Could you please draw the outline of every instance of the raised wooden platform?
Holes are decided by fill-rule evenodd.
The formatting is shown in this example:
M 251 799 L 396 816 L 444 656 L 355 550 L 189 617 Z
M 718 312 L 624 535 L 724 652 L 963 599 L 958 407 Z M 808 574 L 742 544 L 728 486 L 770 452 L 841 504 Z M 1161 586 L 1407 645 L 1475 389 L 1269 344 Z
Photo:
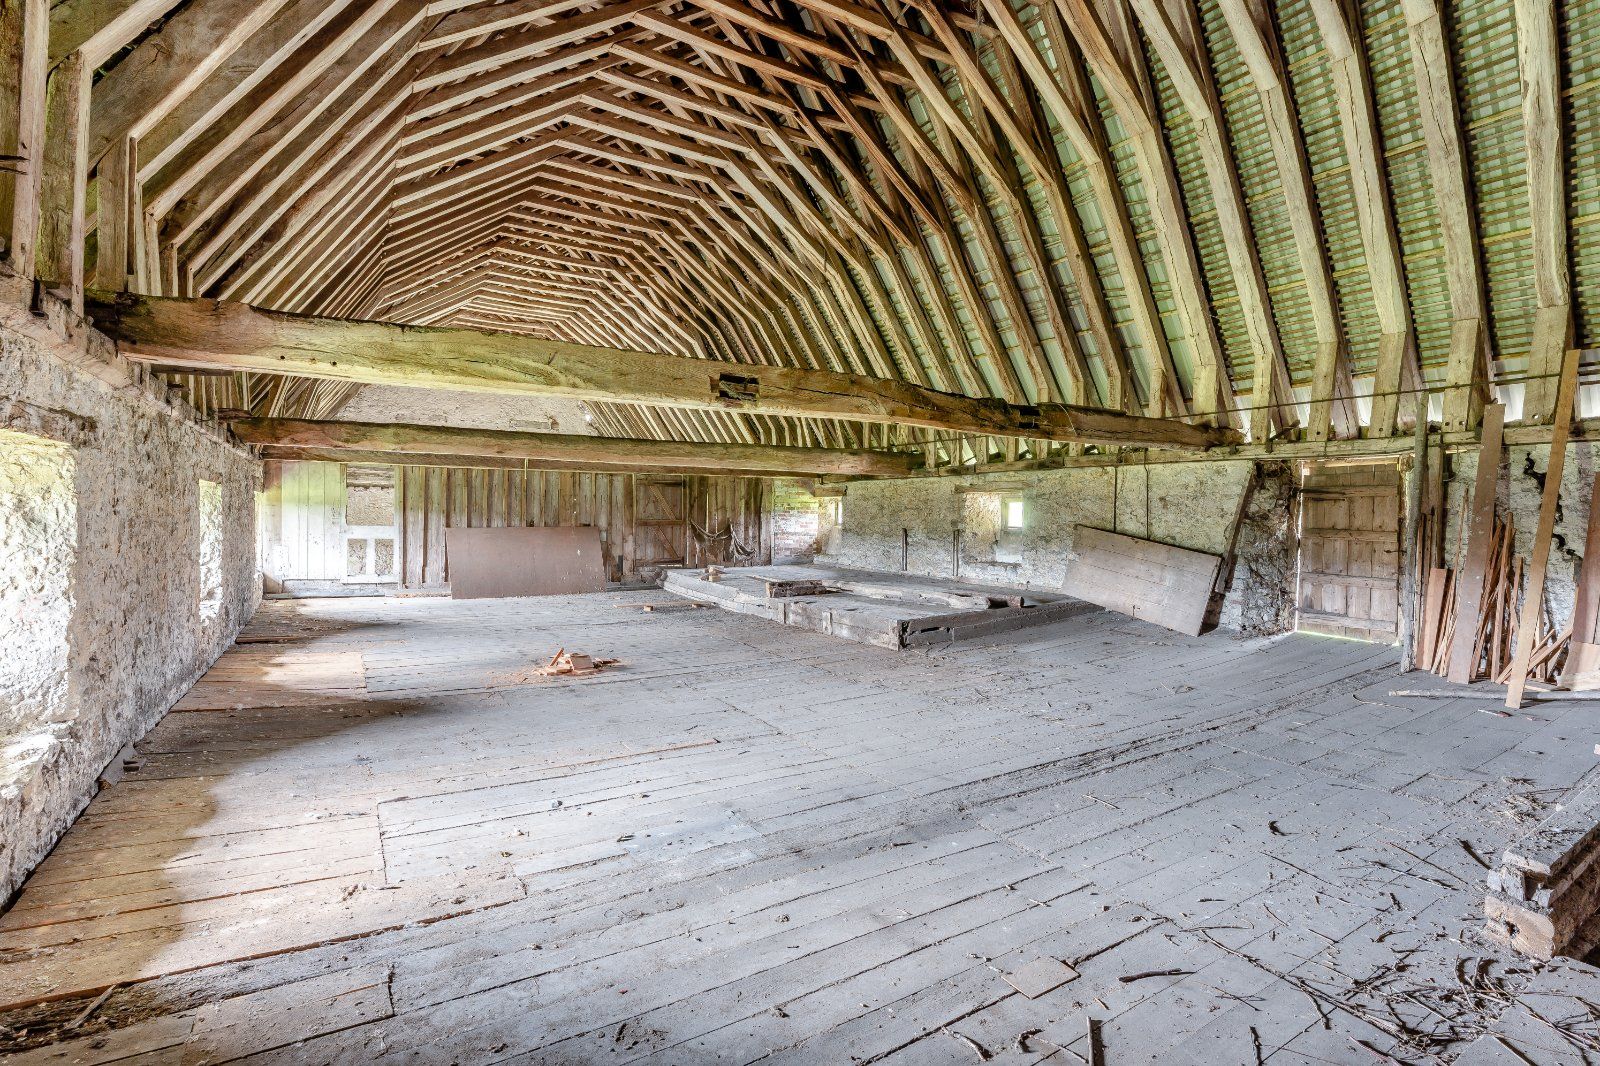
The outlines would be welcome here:
M 1100 610 L 1097 606 L 1059 594 L 903 575 L 809 565 L 782 565 L 738 568 L 713 568 L 716 580 L 708 580 L 700 568 L 667 571 L 665 590 L 689 599 L 803 629 L 893 649 L 989 637 Z

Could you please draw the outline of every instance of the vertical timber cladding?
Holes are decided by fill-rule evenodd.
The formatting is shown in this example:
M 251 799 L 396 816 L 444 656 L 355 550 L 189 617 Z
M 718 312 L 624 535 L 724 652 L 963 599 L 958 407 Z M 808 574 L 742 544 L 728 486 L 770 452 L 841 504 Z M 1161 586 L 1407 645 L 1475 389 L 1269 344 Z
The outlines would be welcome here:
M 663 566 L 683 566 L 687 560 L 688 538 L 687 512 L 688 502 L 688 479 L 683 477 L 634 476 L 636 569 L 645 580 L 655 580 Z
M 770 561 L 770 538 L 762 536 L 760 506 L 766 482 L 756 478 L 701 476 L 662 477 L 614 473 L 408 466 L 400 468 L 400 569 L 403 588 L 440 590 L 448 585 L 445 545 L 446 529 L 515 526 L 594 526 L 600 530 L 607 580 L 615 585 L 654 581 L 661 566 L 713 562 L 758 565 Z M 690 518 L 710 531 L 737 530 L 741 545 L 756 547 L 754 558 L 737 557 L 725 536 L 707 550 L 691 549 Z
M 1398 638 L 1401 562 L 1400 530 L 1401 478 L 1395 462 L 1363 464 L 1310 464 L 1303 484 L 1297 629 L 1304 631 L 1389 643 Z
M 687 566 L 697 567 L 709 564 L 738 565 L 763 565 L 771 562 L 772 544 L 771 504 L 774 488 L 772 479 L 755 478 L 698 478 L 699 485 L 692 488 L 688 512 L 689 532 Z

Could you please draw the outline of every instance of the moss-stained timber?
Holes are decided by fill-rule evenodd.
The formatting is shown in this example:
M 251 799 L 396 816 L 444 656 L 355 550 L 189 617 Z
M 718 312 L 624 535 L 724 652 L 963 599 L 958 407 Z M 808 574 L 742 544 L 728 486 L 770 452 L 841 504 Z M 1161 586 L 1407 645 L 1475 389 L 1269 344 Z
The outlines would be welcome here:
M 1376 109 L 1374 84 L 1359 21 L 1343 0 L 1312 0 L 1311 6 L 1323 38 L 1342 132 L 1354 212 L 1360 231 L 1367 275 L 1380 331 L 1368 435 L 1383 437 L 1393 435 L 1399 422 L 1401 392 L 1413 390 L 1421 384 L 1415 334 Z
M 1447 430 L 1472 430 L 1481 419 L 1483 406 L 1490 401 L 1488 383 L 1490 372 L 1489 334 L 1477 224 L 1476 202 L 1455 93 L 1454 65 L 1438 0 L 1405 0 L 1404 7 L 1417 97 L 1441 227 L 1451 311 L 1450 350 L 1443 412 Z
M 0 248 L 12 269 L 25 277 L 34 272 L 38 201 L 43 145 L 49 15 L 46 0 L 14 0 L 0 4 Z
M 1224 421 L 1238 417 L 1230 400 L 1234 396 L 1223 355 L 1221 341 L 1204 295 L 1205 283 L 1184 208 L 1171 153 L 1165 141 L 1141 54 L 1133 43 L 1132 27 L 1121 21 L 1126 13 L 1116 6 L 1092 4 L 1087 0 L 1062 0 L 1059 6 L 1076 34 L 1077 43 L 1126 131 L 1156 234 L 1162 245 L 1172 294 L 1190 346 L 1193 405 L 1201 417 Z
M 1532 423 L 1571 419 L 1571 411 L 1561 407 L 1558 395 L 1563 358 L 1573 340 L 1574 329 L 1570 273 L 1566 167 L 1564 145 L 1561 46 L 1555 6 L 1543 0 L 1516 0 L 1517 49 L 1522 91 L 1521 98 L 1533 254 L 1536 306 L 1524 398 L 1524 418 Z
M 1248 68 L 1264 119 L 1263 125 L 1279 180 L 1279 189 L 1304 283 L 1316 346 L 1311 385 L 1308 438 L 1314 441 L 1358 435 L 1359 427 L 1347 340 L 1340 316 L 1334 280 L 1323 238 L 1323 224 L 1294 103 L 1287 65 L 1267 0 L 1219 0 L 1241 58 Z
M 1292 385 L 1244 197 L 1230 147 L 1222 105 L 1205 59 L 1201 35 L 1190 10 L 1149 0 L 1134 0 L 1133 6 L 1148 37 L 1173 83 L 1191 124 L 1211 191 L 1212 207 L 1223 236 L 1223 243 L 1252 353 L 1253 377 L 1249 421 L 1252 440 L 1266 441 L 1275 431 L 1295 424 Z
M 232 432 L 245 442 L 258 445 L 335 450 L 351 449 L 385 453 L 491 457 L 519 460 L 589 462 L 678 471 L 758 471 L 781 474 L 834 474 L 888 477 L 903 476 L 911 470 L 911 456 L 899 453 L 737 444 L 685 442 L 554 433 L 514 432 L 404 424 L 256 418 L 231 421 Z
M 731 409 L 758 413 L 826 417 L 995 435 L 1189 449 L 1240 442 L 1234 431 L 1071 405 L 1024 406 L 939 392 L 904 382 L 825 371 L 730 363 L 546 340 L 524 335 L 303 316 L 265 310 L 234 302 L 95 292 L 89 305 L 96 325 L 115 339 L 127 358 L 180 366 L 286 374 L 363 383 L 655 404 L 696 409 Z
M 564 471 L 664 476 L 684 471 L 670 471 L 665 468 L 593 461 L 537 460 L 505 458 L 471 455 L 375 451 L 355 449 L 267 445 L 260 448 L 260 457 L 265 460 L 307 461 L 370 465 L 528 471 Z M 766 478 L 787 476 L 802 478 L 812 476 L 803 471 L 787 472 L 730 468 L 715 471 L 717 476 Z

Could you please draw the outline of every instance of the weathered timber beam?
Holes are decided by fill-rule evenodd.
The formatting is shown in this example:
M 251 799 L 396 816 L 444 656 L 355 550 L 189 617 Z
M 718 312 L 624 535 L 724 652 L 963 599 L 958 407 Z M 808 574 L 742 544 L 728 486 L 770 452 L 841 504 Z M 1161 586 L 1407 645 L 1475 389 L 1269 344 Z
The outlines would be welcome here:
M 897 424 L 990 435 L 1189 449 L 1240 443 L 1233 430 L 1056 403 L 1032 407 L 945 393 L 899 381 L 825 371 L 730 363 L 545 340 L 525 335 L 312 317 L 265 310 L 234 302 L 95 292 L 89 304 L 96 326 L 118 341 L 119 350 L 130 359 L 193 367 L 217 367 L 357 382 L 505 394 L 551 395 L 701 409 L 724 409 Z
M 1283 441 L 1198 452 L 1186 451 L 1126 449 L 1075 455 L 1053 454 L 1046 458 L 1000 462 L 983 462 L 954 468 L 928 464 L 911 473 L 912 478 L 1005 474 L 1050 470 L 1162 465 L 1180 463 L 1242 461 L 1286 461 L 1303 460 L 1363 463 L 1386 457 L 1401 458 L 1415 450 L 1415 436 L 1332 440 Z M 1550 445 L 1553 426 L 1521 422 L 1505 426 L 1502 442 L 1507 446 L 1521 447 Z M 1477 450 L 1480 431 L 1444 431 L 1430 427 L 1429 451 L 1461 452 Z M 1573 422 L 1568 438 L 1570 447 L 1579 443 L 1600 444 L 1600 418 Z M 849 480 L 829 476 L 828 482 Z
M 388 453 L 494 457 L 518 460 L 600 462 L 624 466 L 699 472 L 729 470 L 888 477 L 905 476 L 911 469 L 910 455 L 885 452 L 716 443 L 683 442 L 554 433 L 514 432 L 404 424 L 257 418 L 231 421 L 232 431 L 246 443 L 284 447 L 361 450 Z
M 651 475 L 686 472 L 662 467 L 592 461 L 532 460 L 473 455 L 395 452 L 285 445 L 261 446 L 260 457 L 265 460 L 333 462 L 351 464 L 517 470 L 558 471 Z M 747 470 L 731 468 L 714 470 L 715 476 L 769 478 L 780 477 L 811 478 L 817 476 L 805 471 Z M 866 480 L 861 478 L 825 475 L 828 479 L 850 480 Z

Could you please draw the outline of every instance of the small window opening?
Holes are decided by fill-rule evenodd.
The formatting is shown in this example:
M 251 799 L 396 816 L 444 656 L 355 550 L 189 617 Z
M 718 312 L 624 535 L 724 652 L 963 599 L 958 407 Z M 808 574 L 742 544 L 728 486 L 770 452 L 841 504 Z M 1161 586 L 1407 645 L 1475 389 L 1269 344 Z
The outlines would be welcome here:
M 69 697 L 69 631 L 75 595 L 73 571 L 77 548 L 77 521 L 74 454 L 67 446 L 32 435 L 0 429 L 0 544 L 6 547 L 0 554 L 0 781 L 39 752 L 37 734 L 72 718 L 72 701 Z
M 1019 496 L 1007 496 L 1003 502 L 1003 529 L 1008 532 L 1019 531 L 1023 529 L 1025 520 L 1025 504 L 1023 498 Z
M 395 467 L 350 465 L 345 468 L 345 568 L 343 579 L 345 583 L 393 583 L 398 581 Z
M 199 612 L 202 620 L 208 620 L 221 613 L 223 598 L 223 582 L 222 489 L 219 483 L 202 479 L 197 484 L 197 513 L 199 533 L 198 555 L 200 586 Z

